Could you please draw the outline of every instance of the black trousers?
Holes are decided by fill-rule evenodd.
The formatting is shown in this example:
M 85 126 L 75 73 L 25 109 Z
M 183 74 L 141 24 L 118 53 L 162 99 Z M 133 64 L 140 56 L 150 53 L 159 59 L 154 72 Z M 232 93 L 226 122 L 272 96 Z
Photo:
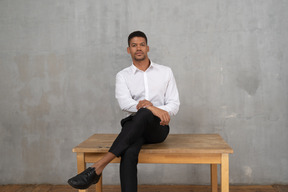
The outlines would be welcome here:
M 166 138 L 169 132 L 169 126 L 164 126 L 160 125 L 160 119 L 154 115 L 149 109 L 141 108 L 134 116 L 130 116 L 126 118 L 121 121 L 122 129 L 120 133 L 112 145 L 109 151 L 118 157 L 121 156 L 120 169 L 121 192 L 137 192 L 137 170 L 138 158 L 139 152 L 143 144 L 147 144 L 158 143 L 163 142 Z

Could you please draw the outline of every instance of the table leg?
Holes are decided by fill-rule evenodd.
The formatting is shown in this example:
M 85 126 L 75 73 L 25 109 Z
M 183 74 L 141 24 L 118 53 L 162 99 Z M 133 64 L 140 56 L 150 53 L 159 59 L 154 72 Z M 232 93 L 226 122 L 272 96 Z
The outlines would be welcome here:
M 221 167 L 221 192 L 229 192 L 229 158 L 228 154 L 222 154 Z
M 96 185 L 96 192 L 102 192 L 102 182 L 103 172 L 97 184 Z
M 77 168 L 78 174 L 82 172 L 86 169 L 86 165 L 85 160 L 84 153 L 82 153 L 78 152 L 77 155 Z M 79 190 L 79 192 L 88 192 L 88 190 Z
M 212 164 L 210 165 L 211 175 L 211 184 L 212 192 L 217 192 L 218 190 L 218 185 L 217 170 L 217 164 Z

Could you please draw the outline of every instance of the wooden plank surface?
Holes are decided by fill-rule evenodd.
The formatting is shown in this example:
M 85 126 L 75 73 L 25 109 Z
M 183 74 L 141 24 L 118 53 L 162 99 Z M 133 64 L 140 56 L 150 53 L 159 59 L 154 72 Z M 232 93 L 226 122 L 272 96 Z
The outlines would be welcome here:
M 79 191 L 67 185 L 49 185 L 45 184 L 43 185 L 0 185 L 0 192 L 57 192 L 76 192 Z M 139 192 L 148 192 L 146 191 L 153 192 L 211 192 L 211 186 L 183 185 L 139 185 Z M 230 186 L 230 192 L 287 192 L 288 185 L 264 185 L 266 186 L 258 185 L 252 186 Z M 119 185 L 103 185 L 103 192 L 120 192 L 121 190 Z M 91 186 L 88 190 L 88 192 L 95 192 L 95 187 Z M 221 189 L 219 187 L 218 191 Z
M 167 138 L 163 143 L 155 144 L 148 144 L 143 146 L 140 153 L 233 153 L 232 148 L 224 141 L 220 135 L 216 134 L 170 134 Z M 104 153 L 108 151 L 112 143 L 115 139 L 117 135 L 115 134 L 94 134 L 89 138 L 74 148 L 73 147 L 73 152 L 79 152 Z

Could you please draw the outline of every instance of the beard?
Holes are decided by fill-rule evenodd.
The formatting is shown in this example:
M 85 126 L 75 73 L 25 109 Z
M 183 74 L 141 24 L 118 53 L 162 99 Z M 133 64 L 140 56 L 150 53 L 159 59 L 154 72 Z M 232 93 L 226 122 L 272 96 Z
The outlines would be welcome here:
M 142 61 L 146 59 L 146 56 L 144 55 L 141 57 L 137 57 L 135 54 L 134 59 L 136 61 Z

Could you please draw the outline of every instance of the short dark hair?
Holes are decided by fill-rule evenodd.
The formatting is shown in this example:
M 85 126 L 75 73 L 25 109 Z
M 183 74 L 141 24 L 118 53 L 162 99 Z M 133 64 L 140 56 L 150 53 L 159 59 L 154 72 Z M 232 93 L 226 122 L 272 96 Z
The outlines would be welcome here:
M 146 36 L 144 32 L 140 31 L 135 31 L 131 33 L 128 37 L 128 46 L 130 46 L 130 40 L 135 37 L 141 37 L 145 38 L 146 44 L 148 44 L 148 41 Z

